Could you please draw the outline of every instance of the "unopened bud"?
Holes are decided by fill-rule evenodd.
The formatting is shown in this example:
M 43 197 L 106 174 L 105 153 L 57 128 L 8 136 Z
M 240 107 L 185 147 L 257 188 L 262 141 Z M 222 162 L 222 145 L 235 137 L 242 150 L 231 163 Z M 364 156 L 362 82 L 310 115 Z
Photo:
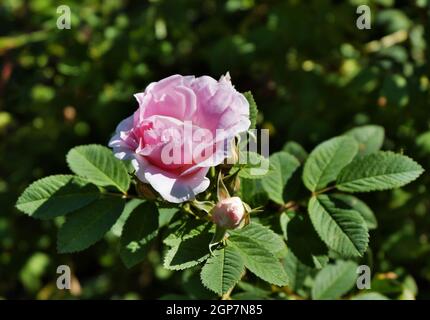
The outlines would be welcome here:
M 239 197 L 231 197 L 219 201 L 217 205 L 213 208 L 212 213 L 212 218 L 215 224 L 221 227 L 228 229 L 234 229 L 239 227 L 245 215 L 245 209 L 243 203 Z

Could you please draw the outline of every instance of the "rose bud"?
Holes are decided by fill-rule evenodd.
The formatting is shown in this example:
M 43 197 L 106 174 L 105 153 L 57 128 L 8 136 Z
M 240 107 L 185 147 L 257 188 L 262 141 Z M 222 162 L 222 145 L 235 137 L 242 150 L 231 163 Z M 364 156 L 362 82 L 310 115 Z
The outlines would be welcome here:
M 215 224 L 223 228 L 228 229 L 234 229 L 239 227 L 245 215 L 245 209 L 243 203 L 239 197 L 231 197 L 219 201 L 212 211 L 212 218 Z

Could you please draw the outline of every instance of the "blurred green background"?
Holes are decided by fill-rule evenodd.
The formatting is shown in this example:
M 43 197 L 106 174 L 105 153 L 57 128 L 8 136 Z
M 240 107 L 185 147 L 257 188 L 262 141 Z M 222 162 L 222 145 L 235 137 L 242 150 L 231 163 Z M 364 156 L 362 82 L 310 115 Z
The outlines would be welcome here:
M 172 273 L 161 268 L 158 250 L 151 252 L 149 261 L 131 270 L 124 269 L 117 253 L 118 239 L 112 235 L 82 253 L 71 255 L 58 255 L 55 249 L 56 224 L 51 221 L 36 220 L 19 213 L 14 207 L 17 197 L 30 182 L 47 175 L 68 172 L 64 156 L 72 146 L 88 143 L 106 144 L 117 123 L 136 109 L 132 94 L 143 90 L 148 83 L 175 73 L 201 75 L 206 74 L 216 78 L 229 71 L 238 91 L 252 90 L 260 110 L 259 127 L 271 129 L 271 152 L 278 151 L 287 140 L 295 140 L 310 149 L 319 142 L 358 125 L 370 123 L 384 125 L 387 137 L 383 148 L 408 154 L 430 170 L 430 0 L 350 0 L 346 1 L 312 0 L 257 1 L 251 0 L 136 1 L 128 0 L 64 0 L 0 0 L 0 298 L 14 299 L 85 298 L 157 298 L 170 294 L 186 294 L 193 299 L 207 296 L 193 273 Z M 396 293 L 402 298 L 430 298 L 430 177 L 428 173 L 404 189 L 363 197 L 378 217 L 379 228 L 372 231 L 369 255 L 378 290 L 385 294 Z M 56 289 L 56 267 L 61 264 L 71 265 L 74 274 L 72 290 L 68 293 Z M 372 11 L 371 30 L 360 30 L 356 27 L 357 5 L 368 4 Z M 70 6 L 72 14 L 71 30 L 56 29 L 57 7 L 62 4 Z

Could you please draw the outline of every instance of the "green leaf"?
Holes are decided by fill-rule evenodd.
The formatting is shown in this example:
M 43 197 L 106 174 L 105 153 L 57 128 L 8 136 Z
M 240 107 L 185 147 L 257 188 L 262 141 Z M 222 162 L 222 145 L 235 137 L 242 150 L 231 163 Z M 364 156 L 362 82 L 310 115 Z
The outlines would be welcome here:
M 294 254 L 291 249 L 283 259 L 282 258 L 283 265 L 288 276 L 289 281 L 288 285 L 295 293 L 302 288 L 304 284 L 306 278 L 310 273 L 312 269 L 308 266 L 302 263 Z
M 234 299 L 244 299 L 248 296 L 250 300 L 260 299 L 259 300 L 267 298 L 271 293 L 271 289 L 269 285 L 264 285 L 265 289 L 264 289 L 260 287 L 243 281 L 239 281 L 238 285 L 236 286 L 245 292 L 238 293 L 234 295 Z
M 244 261 L 237 248 L 233 246 L 227 246 L 223 248 L 215 251 L 213 256 L 208 259 L 201 271 L 201 279 L 204 286 L 213 291 L 219 295 L 223 295 L 236 285 L 244 271 Z
M 258 111 L 257 105 L 255 101 L 251 92 L 250 91 L 246 91 L 248 92 L 243 93 L 249 104 L 249 113 L 251 124 L 249 129 L 255 129 L 256 127 Z
M 209 256 L 209 244 L 214 234 L 207 232 L 203 232 L 195 236 L 179 242 L 169 249 L 165 256 L 164 263 L 164 268 L 171 270 L 182 270 L 196 265 L 206 260 Z
M 214 292 L 205 287 L 202 283 L 201 276 L 201 268 L 196 267 L 185 270 L 181 274 L 181 279 L 180 277 L 181 284 L 181 288 L 191 299 L 196 300 L 208 300 L 216 298 Z
M 337 208 L 334 203 L 327 195 L 319 195 L 321 196 L 311 198 L 308 207 L 310 218 L 315 229 L 321 238 L 327 245 L 327 246 L 345 257 L 355 257 L 362 256 L 367 248 L 369 238 L 367 226 L 361 215 L 356 210 Z
M 168 229 L 168 235 L 164 238 L 163 243 L 169 246 L 174 246 L 178 245 L 181 241 L 187 240 L 199 235 L 203 232 L 207 231 L 211 228 L 211 224 L 205 221 L 192 218 L 190 218 L 184 221 L 178 221 L 170 225 Z
M 248 225 L 241 229 L 232 231 L 229 233 L 233 234 L 237 234 L 254 240 L 258 242 L 270 252 L 275 253 L 282 251 L 286 246 L 281 236 L 280 236 L 274 232 L 269 228 L 258 223 L 251 221 Z
M 160 207 L 158 208 L 159 214 L 159 226 L 162 227 L 168 225 L 175 215 L 179 210 L 179 208 L 173 207 Z
M 278 259 L 261 244 L 251 238 L 237 234 L 232 234 L 227 241 L 227 245 L 235 246 L 239 251 L 244 261 L 245 267 L 248 269 L 258 277 L 270 283 L 278 286 L 282 286 L 288 284 L 288 278 L 282 265 Z
M 111 230 L 113 234 L 119 237 L 121 235 L 124 225 L 132 211 L 141 203 L 146 201 L 142 199 L 133 199 L 128 201 L 125 206 L 123 211 L 120 217 Z M 177 212 L 179 211 L 179 208 L 173 207 L 158 207 L 159 216 L 158 223 L 160 228 L 169 224 L 169 223 Z
M 268 195 L 264 190 L 262 186 L 262 179 L 251 179 L 241 178 L 240 185 L 240 189 L 239 191 L 241 199 L 253 207 L 257 207 L 265 204 L 268 200 Z
M 294 156 L 282 151 L 272 154 L 269 159 L 270 163 L 270 171 L 267 175 L 262 178 L 262 187 L 267 193 L 270 199 L 277 203 L 282 204 L 284 203 L 283 194 L 284 188 L 291 177 L 300 165 L 300 163 Z
M 61 227 L 58 234 L 57 244 L 57 248 L 60 253 L 69 253 L 84 250 L 101 239 L 104 235 L 113 225 L 119 217 L 124 207 L 124 200 L 119 198 L 104 198 L 93 202 L 89 205 L 78 210 L 68 215 L 65 222 Z
M 111 150 L 101 145 L 85 145 L 72 148 L 67 155 L 67 161 L 70 168 L 75 174 L 86 178 L 93 183 L 100 186 L 113 186 L 125 194 L 129 190 L 130 180 L 125 164 L 116 158 L 115 158 Z
M 98 198 L 100 194 L 97 188 L 81 178 L 70 175 L 53 175 L 36 181 L 29 186 L 25 190 L 19 198 L 16 204 L 17 209 L 35 218 L 48 219 L 67 214 L 85 206 Z
M 125 204 L 123 211 L 118 219 L 111 229 L 112 232 L 115 236 L 120 237 L 122 233 L 125 224 L 130 215 L 137 206 L 138 206 L 146 200 L 140 199 L 132 199 Z
M 370 154 L 379 151 L 382 146 L 384 140 L 385 132 L 383 127 L 375 125 L 366 125 L 360 127 L 354 128 L 346 132 L 345 135 L 349 136 L 353 138 L 358 142 L 359 146 L 359 155 L 365 155 Z
M 300 163 L 304 163 L 306 160 L 308 156 L 308 154 L 307 152 L 301 145 L 294 141 L 288 141 L 283 147 L 283 151 L 284 151 L 296 157 L 300 162 Z
M 380 152 L 362 157 L 357 159 L 352 162 L 341 171 L 337 179 L 337 188 L 342 191 L 351 192 L 366 192 L 380 190 L 385 190 L 403 186 L 417 179 L 424 171 L 420 165 L 408 157 L 400 154 L 396 154 L 392 152 L 384 152 Z
M 328 300 L 337 299 L 354 287 L 357 277 L 356 271 L 357 267 L 357 264 L 351 261 L 343 261 L 339 260 L 335 265 L 328 265 L 317 274 L 312 290 L 312 298 L 315 300 Z
M 325 187 L 331 182 L 335 180 L 342 168 L 349 164 L 358 152 L 358 143 L 351 137 L 342 136 L 333 138 L 318 145 L 310 154 L 305 164 L 303 174 L 303 182 L 308 189 L 313 192 L 320 190 Z
M 264 177 L 269 174 L 270 168 L 270 164 L 269 160 L 256 152 L 240 151 L 239 156 L 239 162 L 232 170 L 233 172 L 239 168 L 240 168 L 239 175 L 241 178 L 252 179 L 260 179 Z
M 124 225 L 132 211 L 141 203 L 146 201 L 142 199 L 133 199 L 128 201 L 125 206 L 123 211 L 120 217 L 112 228 L 111 230 L 113 234 L 120 238 Z M 160 228 L 167 225 L 179 210 L 179 208 L 171 207 L 159 207 L 158 210 L 159 214 L 159 218 L 158 223 Z
M 377 221 L 375 216 L 373 212 L 367 205 L 367 204 L 362 201 L 354 196 L 346 194 L 333 194 L 329 196 L 336 201 L 336 207 L 342 207 L 346 209 L 352 209 L 358 212 L 363 218 L 369 230 L 377 228 Z
M 120 243 L 120 255 L 122 260 L 127 267 L 130 268 L 139 263 L 146 257 L 153 239 L 158 235 L 159 221 L 159 214 L 156 205 L 152 202 L 144 202 L 135 208 L 132 212 L 125 224 Z
M 287 226 L 282 226 L 285 231 L 286 229 L 287 241 L 287 246 L 302 263 L 310 267 L 319 269 L 328 263 L 328 248 L 318 235 L 313 227 L 308 215 L 296 214 L 294 217 L 290 218 L 284 215 L 283 223 L 287 223 Z M 306 245 L 302 244 L 306 243 Z

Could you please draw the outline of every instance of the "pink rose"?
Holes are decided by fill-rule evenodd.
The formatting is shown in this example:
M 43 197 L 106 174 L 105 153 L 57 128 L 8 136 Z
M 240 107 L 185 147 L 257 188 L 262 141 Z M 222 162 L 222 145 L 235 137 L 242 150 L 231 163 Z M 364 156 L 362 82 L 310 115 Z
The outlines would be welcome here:
M 239 197 L 232 197 L 221 200 L 212 210 L 212 218 L 214 223 L 221 227 L 228 229 L 234 229 L 238 227 L 242 221 L 244 217 L 245 213 L 245 209 L 243 203 Z
M 118 159 L 130 159 L 136 171 L 136 175 L 143 183 L 149 183 L 166 201 L 178 203 L 192 199 L 209 187 L 209 180 L 206 175 L 210 167 L 220 164 L 230 155 L 230 142 L 238 134 L 248 130 L 250 125 L 249 114 L 249 105 L 245 97 L 233 88 L 228 74 L 217 81 L 207 75 L 201 77 L 174 75 L 154 83 L 149 84 L 143 93 L 134 94 L 140 106 L 135 113 L 121 122 L 109 143 Z

